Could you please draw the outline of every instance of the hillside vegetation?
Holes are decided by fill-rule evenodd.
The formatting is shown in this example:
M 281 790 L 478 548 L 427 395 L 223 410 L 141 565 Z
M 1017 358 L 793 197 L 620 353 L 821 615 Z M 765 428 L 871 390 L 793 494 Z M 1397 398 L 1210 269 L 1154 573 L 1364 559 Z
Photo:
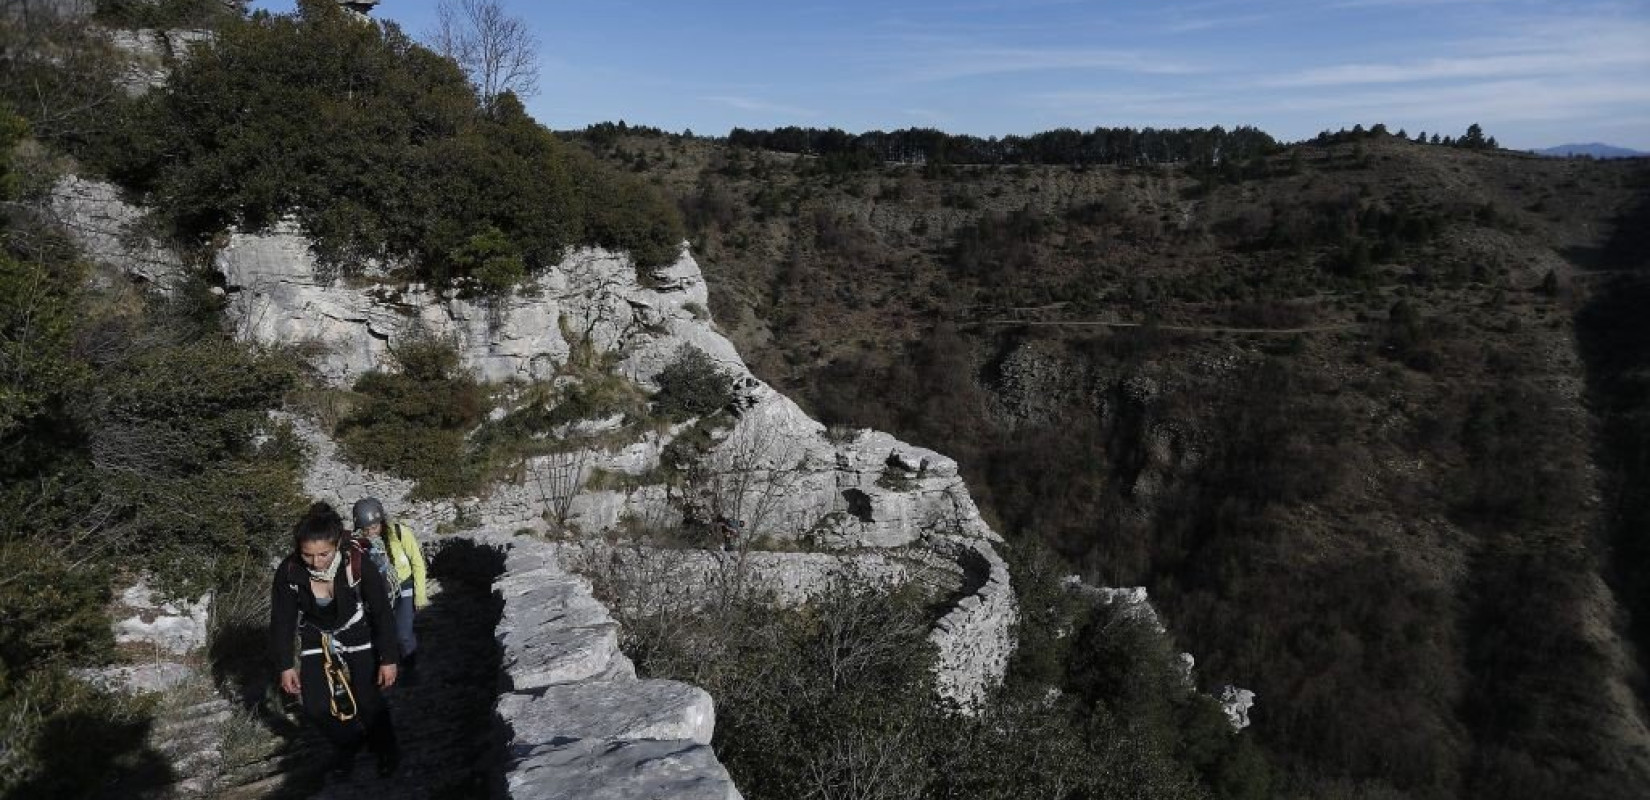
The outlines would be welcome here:
M 614 172 L 531 121 L 512 98 L 501 98 L 484 112 L 457 66 L 415 45 L 392 25 L 354 24 L 334 3 L 303 1 L 294 15 L 242 14 L 231 3 L 170 0 L 164 3 L 98 2 L 95 23 L 211 27 L 215 38 L 150 64 L 112 48 L 108 31 L 54 3 L 8 3 L 0 33 L 0 347 L 0 705 L 0 797 L 135 796 L 175 779 L 163 758 L 145 747 L 155 701 L 105 694 L 71 677 L 74 669 L 142 656 L 116 647 L 107 615 L 113 591 L 143 576 L 168 596 L 257 596 L 299 510 L 304 452 L 291 432 L 269 416 L 312 382 L 299 353 L 265 351 L 234 341 L 225 328 L 210 258 L 230 226 L 253 232 L 290 220 L 312 237 L 328 264 L 347 276 L 374 271 L 478 293 L 505 292 L 573 247 L 596 244 L 626 249 L 644 264 L 674 259 L 683 234 L 673 204 L 638 180 Z M 46 210 L 52 184 L 69 172 L 113 179 L 153 212 L 154 235 L 181 255 L 185 274 L 163 294 L 111 268 L 87 263 Z M 265 675 L 264 657 L 219 615 L 208 648 L 218 675 Z M 134 74 L 169 69 L 172 82 L 145 94 L 128 92 Z
M 346 275 L 378 270 L 480 293 L 507 292 L 529 275 L 561 260 L 565 248 L 595 244 L 629 251 L 643 266 L 673 261 L 683 237 L 675 207 L 636 179 L 612 171 L 576 148 L 569 148 L 527 116 L 519 101 L 507 94 L 484 108 L 458 65 L 415 43 L 393 23 L 358 23 L 332 2 L 304 0 L 291 15 L 232 16 L 216 22 L 213 40 L 175 61 L 167 85 L 135 99 L 106 93 L 120 62 L 92 31 L 57 31 L 52 45 L 87 54 L 78 81 L 105 90 L 38 104 L 27 82 L 13 85 L 10 100 L 23 114 L 49 122 L 36 132 L 43 140 L 78 157 L 84 167 L 114 178 L 138 200 L 156 209 L 177 238 L 206 244 L 225 230 L 263 231 L 289 218 L 311 237 L 322 262 Z M 55 64 L 41 64 L 57 83 L 67 82 Z
M 1606 583 L 1614 578 L 1633 620 L 1643 620 L 1643 548 L 1615 515 L 1644 505 L 1628 474 L 1645 450 L 1631 437 L 1599 468 L 1585 382 L 1604 380 L 1617 425 L 1637 436 L 1636 336 L 1614 280 L 1645 265 L 1644 250 L 1613 243 L 1640 228 L 1650 172 L 1642 162 L 1559 162 L 1495 150 L 1477 129 L 1443 147 L 1363 128 L 1227 160 L 1193 148 L 1173 157 L 1086 158 L 1077 132 L 1075 149 L 1004 164 L 861 155 L 854 139 L 793 130 L 711 141 L 604 124 L 575 137 L 608 161 L 647 176 L 676 195 L 711 283 L 713 310 L 763 377 L 799 397 L 828 422 L 881 427 L 959 458 L 982 505 L 1013 540 L 1046 542 L 1091 581 L 1148 586 L 1209 687 L 1231 682 L 1259 692 L 1253 735 L 1282 774 L 1280 792 L 1297 797 L 1635 797 L 1648 777 L 1640 668 L 1618 642 L 1627 616 Z M 1609 329 L 1577 347 L 1577 313 Z M 1581 356 L 1610 363 L 1611 378 L 1585 371 Z M 927 141 L 906 131 L 856 141 Z

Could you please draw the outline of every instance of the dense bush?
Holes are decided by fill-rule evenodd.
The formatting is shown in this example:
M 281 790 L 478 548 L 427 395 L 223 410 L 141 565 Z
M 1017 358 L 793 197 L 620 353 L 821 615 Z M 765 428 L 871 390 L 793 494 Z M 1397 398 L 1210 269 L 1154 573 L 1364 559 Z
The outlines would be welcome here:
M 8 722 L 0 731 L 0 795 L 10 798 L 59 798 L 102 797 L 167 785 L 173 777 L 166 757 L 143 746 L 152 723 L 152 700 L 105 693 L 92 689 L 56 664 L 22 672 L 0 672 L 0 713 Z
M 0 92 L 0 103 L 27 120 L 33 135 L 44 142 L 88 156 L 102 158 L 115 156 L 137 106 L 119 84 L 126 70 L 122 58 L 95 26 L 90 26 L 69 8 L 70 3 L 35 2 L 7 3 L 5 24 L 0 26 Z
M 703 351 L 691 345 L 683 345 L 672 362 L 655 377 L 660 389 L 653 397 L 653 405 L 656 412 L 662 416 L 679 420 L 710 415 L 727 407 L 733 400 L 733 376 Z
M 451 342 L 426 338 L 406 341 L 394 349 L 392 368 L 365 373 L 348 393 L 321 391 L 344 408 L 334 428 L 344 456 L 357 463 L 416 482 L 412 496 L 423 499 L 464 497 L 482 493 L 495 481 L 519 477 L 525 459 L 591 446 L 593 440 L 630 435 L 636 426 L 649 424 L 648 397 L 643 387 L 615 372 L 616 353 L 598 354 L 588 342 L 576 342 L 555 383 L 489 389 L 461 366 L 459 354 Z M 565 427 L 574 422 L 617 418 L 619 431 L 574 434 Z M 507 409 L 500 417 L 488 417 L 495 404 Z
M 506 94 L 484 111 L 457 65 L 416 44 L 392 23 L 358 24 L 331 2 L 304 0 L 293 15 L 259 15 L 222 24 L 213 43 L 176 66 L 169 84 L 147 97 L 133 122 L 110 135 L 120 147 L 82 147 L 81 152 L 167 215 L 181 234 L 204 241 L 229 225 L 245 230 L 265 230 L 290 214 L 314 240 L 322 262 L 348 273 L 373 260 L 407 266 L 414 276 L 494 292 L 561 259 L 565 248 L 589 243 L 629 250 L 644 265 L 672 259 L 684 234 L 676 207 L 633 178 L 605 168 L 579 149 L 568 147 L 527 115 L 518 100 Z
M 476 492 L 482 484 L 482 470 L 471 454 L 466 434 L 480 423 L 486 411 L 486 394 L 472 376 L 461 368 L 456 350 L 449 343 L 430 339 L 405 342 L 393 354 L 397 370 L 368 372 L 359 378 L 354 387 L 362 402 L 340 422 L 337 433 L 344 455 L 359 464 L 415 481 L 414 498 L 459 497 Z
M 144 296 L 88 268 L 60 235 L 28 212 L 7 202 L 0 260 L 0 484 L 0 587 L 0 716 L 8 721 L 0 738 L 0 792 L 12 796 L 80 796 L 116 781 L 162 780 L 165 763 L 141 747 L 148 720 L 144 706 L 105 696 L 68 677 L 68 669 L 105 662 L 115 655 L 106 609 L 114 578 L 145 572 L 162 591 L 193 596 L 250 567 L 263 570 L 300 507 L 298 474 L 301 455 L 291 436 L 268 419 L 296 374 L 291 360 L 228 341 L 218 327 L 218 302 L 199 281 L 187 281 L 166 298 Z M 0 114 L 0 150 L 10 171 L 12 145 L 23 129 L 8 115 Z
M 873 167 L 889 162 L 915 162 L 933 165 L 956 164 L 1144 164 L 1164 162 L 1208 162 L 1222 158 L 1238 161 L 1272 152 L 1279 146 L 1271 136 L 1253 127 L 1176 129 L 1095 128 L 1089 131 L 1057 129 L 1030 135 L 986 139 L 965 135 L 953 135 L 934 129 L 907 129 L 849 134 L 839 129 L 798 128 L 793 126 L 771 130 L 732 129 L 727 140 L 732 145 L 819 156 L 823 164 L 813 169 L 830 174 Z
M 1021 210 L 1008 215 L 984 215 L 972 226 L 959 229 L 951 249 L 949 263 L 962 274 L 984 278 L 1034 269 L 1037 259 L 1036 247 L 1046 232 L 1046 225 L 1039 215 L 1028 210 Z

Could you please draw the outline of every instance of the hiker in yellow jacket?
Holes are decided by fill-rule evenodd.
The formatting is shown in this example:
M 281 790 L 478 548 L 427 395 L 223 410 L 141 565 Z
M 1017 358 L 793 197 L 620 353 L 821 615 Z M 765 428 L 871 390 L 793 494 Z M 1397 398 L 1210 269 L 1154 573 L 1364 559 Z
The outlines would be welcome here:
M 418 644 L 414 629 L 415 612 L 428 604 L 426 585 L 426 564 L 420 547 L 410 527 L 402 523 L 389 521 L 382 504 L 377 498 L 367 497 L 356 502 L 353 511 L 356 534 L 363 539 L 373 560 L 386 577 L 391 590 L 396 626 L 401 652 L 400 664 L 403 672 L 409 673 L 414 666 Z

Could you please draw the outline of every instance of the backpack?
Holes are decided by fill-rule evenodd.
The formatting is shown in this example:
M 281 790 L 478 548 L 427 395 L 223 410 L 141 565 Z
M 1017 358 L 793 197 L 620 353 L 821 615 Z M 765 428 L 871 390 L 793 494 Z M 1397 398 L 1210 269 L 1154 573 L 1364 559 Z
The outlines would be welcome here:
M 394 608 L 399 599 L 400 587 L 389 559 L 388 544 L 389 529 L 387 527 L 385 533 L 381 538 L 382 546 L 375 548 L 367 538 L 359 534 L 351 534 L 352 549 L 355 553 L 368 556 L 383 578 L 390 607 Z M 360 560 L 357 556 L 353 561 L 359 569 Z

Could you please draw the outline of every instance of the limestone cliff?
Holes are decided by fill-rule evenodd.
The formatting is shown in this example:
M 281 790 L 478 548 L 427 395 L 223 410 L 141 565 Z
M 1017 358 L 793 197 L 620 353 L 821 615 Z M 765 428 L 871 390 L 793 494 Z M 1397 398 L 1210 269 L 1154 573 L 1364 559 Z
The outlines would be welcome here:
M 598 250 L 576 250 L 508 298 L 477 299 L 416 284 L 341 279 L 323 274 L 300 232 L 287 228 L 262 235 L 233 234 L 214 259 L 234 334 L 247 342 L 304 348 L 324 381 L 344 387 L 370 370 L 387 368 L 394 349 L 415 338 L 435 337 L 454 343 L 463 365 L 485 382 L 553 381 L 576 347 L 614 355 L 617 373 L 648 388 L 685 345 L 704 352 L 736 380 L 735 422 L 717 433 L 699 465 L 725 513 L 779 543 L 805 541 L 825 554 L 758 553 L 757 571 L 792 600 L 804 598 L 832 576 L 848 570 L 891 584 L 917 573 L 937 577 L 959 601 L 931 633 L 939 652 L 938 687 L 966 708 L 978 702 L 1006 669 L 1017 612 L 1006 566 L 991 545 L 1000 539 L 982 519 L 952 459 L 872 430 L 834 434 L 754 376 L 708 317 L 705 283 L 690 254 L 639 279 L 627 257 Z M 617 531 L 626 519 L 679 519 L 695 498 L 655 478 L 664 449 L 681 428 L 645 433 L 632 441 L 527 460 L 517 481 L 494 485 L 480 496 L 437 502 L 410 502 L 411 483 L 363 469 L 339 459 L 335 444 L 310 420 L 288 416 L 311 450 L 308 493 L 342 506 L 363 495 L 377 496 L 424 531 L 461 525 L 492 536 L 553 530 L 591 536 Z M 165 289 L 188 272 L 176 256 L 141 236 L 141 212 L 123 204 L 107 185 L 68 178 L 54 192 L 53 208 L 93 258 Z M 518 637 L 559 636 L 530 622 L 565 617 L 536 602 L 554 600 L 535 585 L 548 574 L 536 567 L 510 572 L 499 585 L 507 604 L 500 635 L 508 664 L 538 663 Z M 517 763 L 520 770 L 572 769 L 573 752 L 564 747 Z M 536 668 L 507 666 L 512 683 L 523 689 L 598 676 L 523 678 Z M 599 606 L 576 581 L 549 593 L 594 614 Z M 587 480 L 598 470 L 630 477 L 626 489 L 590 487 Z M 605 625 L 573 625 L 578 637 L 612 638 Z M 499 706 L 531 715 L 531 700 L 516 699 Z

